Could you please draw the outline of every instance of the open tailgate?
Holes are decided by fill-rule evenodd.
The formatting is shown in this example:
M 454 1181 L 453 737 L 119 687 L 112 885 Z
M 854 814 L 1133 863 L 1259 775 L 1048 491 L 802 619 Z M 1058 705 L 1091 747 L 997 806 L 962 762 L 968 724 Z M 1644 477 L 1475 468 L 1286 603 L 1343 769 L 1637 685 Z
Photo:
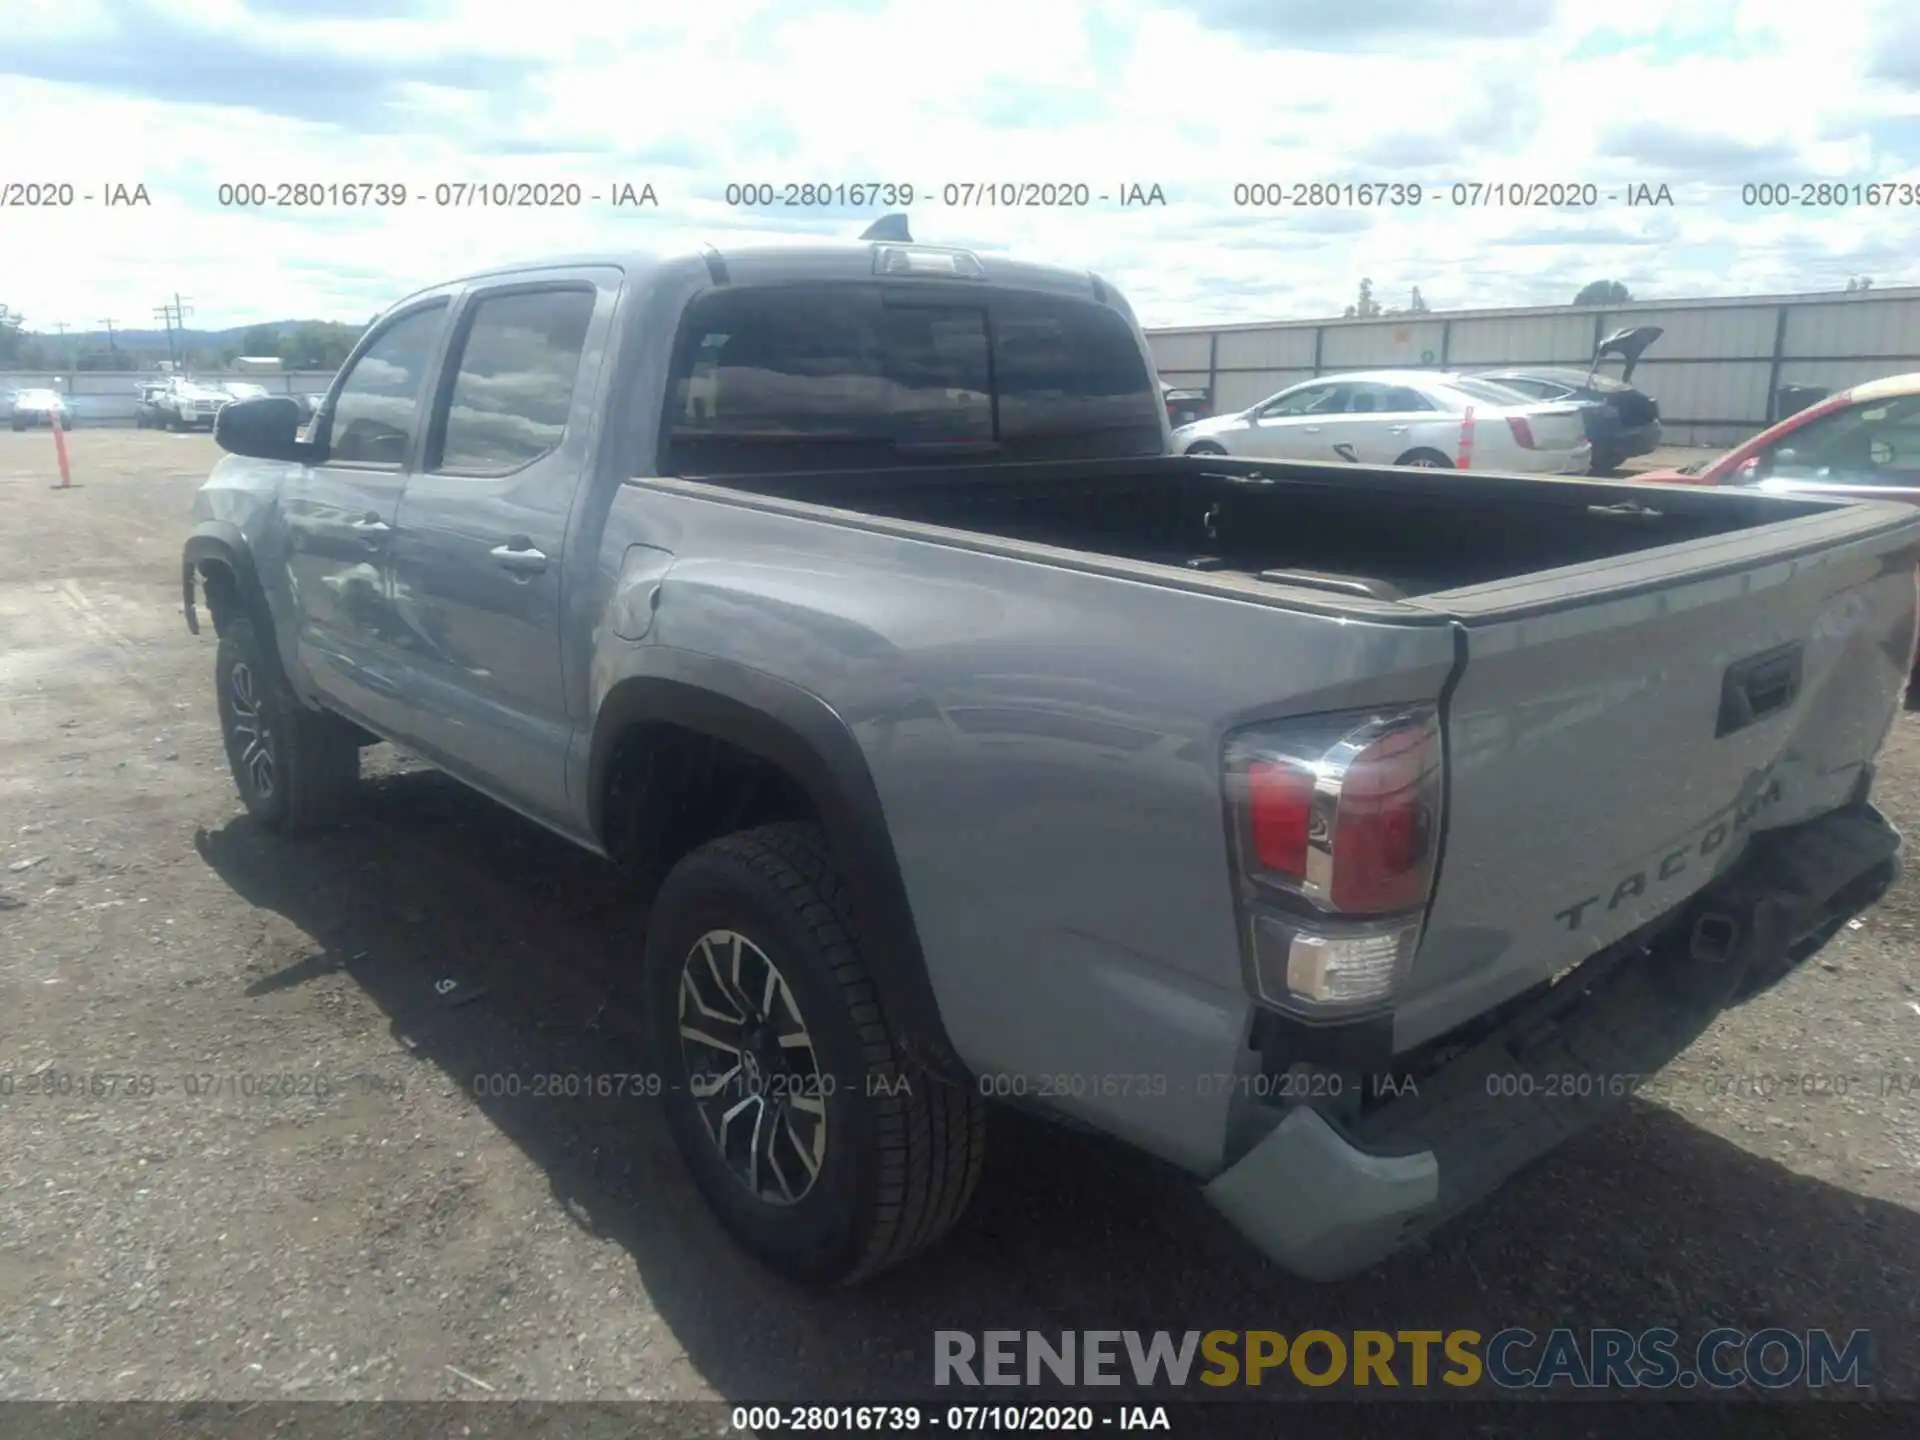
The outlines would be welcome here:
M 1752 833 L 1800 821 L 1847 802 L 1869 772 L 1901 703 L 1914 650 L 1920 517 L 1903 505 L 1845 506 L 1725 535 L 1423 598 L 1457 617 L 1465 659 L 1448 702 L 1446 826 L 1434 901 L 1420 951 L 1397 1004 L 1395 1046 L 1415 1045 L 1558 973 L 1671 909 L 1734 860 Z

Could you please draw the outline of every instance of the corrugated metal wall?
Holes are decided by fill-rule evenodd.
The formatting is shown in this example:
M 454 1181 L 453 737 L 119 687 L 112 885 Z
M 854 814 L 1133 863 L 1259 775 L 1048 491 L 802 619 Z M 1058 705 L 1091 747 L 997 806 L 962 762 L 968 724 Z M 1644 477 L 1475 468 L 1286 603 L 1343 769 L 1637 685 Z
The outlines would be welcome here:
M 1244 409 L 1289 385 L 1321 373 L 1360 368 L 1474 368 L 1525 363 L 1586 367 L 1599 337 L 1625 326 L 1658 325 L 1666 331 L 1635 370 L 1634 383 L 1659 401 L 1670 444 L 1733 445 L 1772 421 L 1777 388 L 1793 383 L 1835 389 L 1890 374 L 1920 370 L 1920 288 L 1848 295 L 1828 294 L 1498 311 L 1149 331 L 1149 343 L 1168 384 L 1195 388 L 1211 386 L 1216 411 Z

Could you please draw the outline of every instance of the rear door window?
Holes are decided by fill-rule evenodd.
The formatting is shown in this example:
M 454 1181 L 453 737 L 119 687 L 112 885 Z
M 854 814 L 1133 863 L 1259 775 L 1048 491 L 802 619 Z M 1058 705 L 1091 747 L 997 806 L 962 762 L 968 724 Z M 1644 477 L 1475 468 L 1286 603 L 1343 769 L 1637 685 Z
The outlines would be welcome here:
M 1348 385 L 1345 412 L 1351 414 L 1397 414 L 1432 410 L 1433 406 L 1417 392 L 1408 387 L 1371 382 Z
M 1339 411 L 1347 387 L 1328 383 L 1303 386 L 1284 393 L 1266 403 L 1259 411 L 1259 419 L 1275 419 L 1307 414 L 1324 414 Z
M 568 287 L 487 295 L 476 301 L 464 338 L 439 439 L 440 457 L 427 468 L 476 475 L 504 474 L 533 462 L 558 447 L 564 435 L 587 332 L 597 300 L 592 288 Z

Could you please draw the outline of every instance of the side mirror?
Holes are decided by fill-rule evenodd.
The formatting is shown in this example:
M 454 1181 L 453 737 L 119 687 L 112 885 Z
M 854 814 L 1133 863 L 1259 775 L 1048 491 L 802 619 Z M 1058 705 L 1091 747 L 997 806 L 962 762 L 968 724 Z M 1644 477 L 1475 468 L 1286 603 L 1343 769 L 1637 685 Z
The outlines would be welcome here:
M 286 396 L 267 396 L 231 402 L 219 408 L 215 418 L 213 438 L 222 449 L 239 456 L 289 462 L 313 462 L 315 447 L 299 439 L 299 431 L 305 418 L 298 402 Z

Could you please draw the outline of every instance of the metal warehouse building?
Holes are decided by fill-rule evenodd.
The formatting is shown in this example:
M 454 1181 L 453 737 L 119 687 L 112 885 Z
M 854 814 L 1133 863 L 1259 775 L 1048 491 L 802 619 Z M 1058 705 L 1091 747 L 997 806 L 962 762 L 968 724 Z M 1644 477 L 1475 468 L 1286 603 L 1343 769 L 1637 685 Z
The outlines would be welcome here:
M 1633 383 L 1659 401 L 1668 443 L 1722 446 L 1737 443 L 1775 419 L 1776 392 L 1786 385 L 1818 386 L 1830 391 L 1886 375 L 1920 370 L 1920 287 L 1870 291 L 1631 303 L 1613 306 L 1474 310 L 1358 320 L 1275 322 L 1150 330 L 1147 337 L 1164 381 L 1178 388 L 1207 388 L 1216 414 L 1241 410 L 1292 384 L 1325 373 L 1377 367 L 1455 369 L 1521 364 L 1585 367 L 1603 335 L 1626 326 L 1658 325 L 1666 331 L 1635 368 Z M 1617 360 L 1604 373 L 1620 374 Z

